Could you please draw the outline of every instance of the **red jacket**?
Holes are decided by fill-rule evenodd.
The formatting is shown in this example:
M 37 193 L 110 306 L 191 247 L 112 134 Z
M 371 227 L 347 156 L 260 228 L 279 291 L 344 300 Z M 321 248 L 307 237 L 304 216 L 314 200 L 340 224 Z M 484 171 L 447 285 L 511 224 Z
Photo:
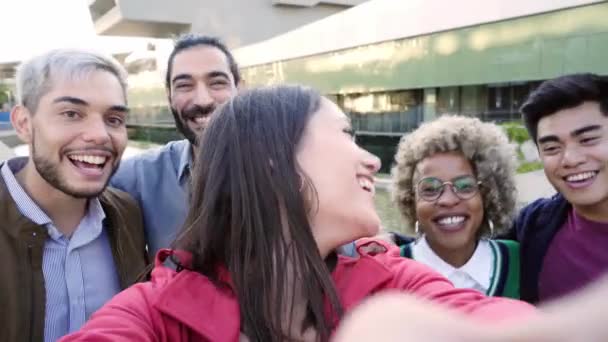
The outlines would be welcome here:
M 238 341 L 240 331 L 239 306 L 234 294 L 230 290 L 217 288 L 204 275 L 186 270 L 176 272 L 162 265 L 162 261 L 172 252 L 163 249 L 158 255 L 151 282 L 137 284 L 120 293 L 93 315 L 80 331 L 65 337 L 60 341 L 172 341 L 229 342 Z M 424 265 L 389 252 L 372 256 L 364 253 L 357 259 L 341 256 L 332 275 L 345 312 L 347 312 L 369 295 L 386 289 L 398 289 L 445 305 L 475 316 L 483 320 L 494 321 L 517 317 L 534 312 L 534 308 L 526 303 L 507 299 L 487 297 L 477 291 L 466 289 L 455 289 L 450 282 Z

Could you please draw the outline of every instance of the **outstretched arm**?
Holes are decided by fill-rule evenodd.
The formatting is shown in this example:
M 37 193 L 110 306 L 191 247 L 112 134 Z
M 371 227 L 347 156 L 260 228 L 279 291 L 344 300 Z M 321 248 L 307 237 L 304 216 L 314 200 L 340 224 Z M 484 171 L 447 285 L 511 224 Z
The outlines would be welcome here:
M 578 294 L 556 301 L 540 308 L 539 314 L 503 323 L 488 325 L 481 324 L 472 317 L 401 292 L 383 293 L 369 299 L 352 311 L 342 322 L 335 335 L 334 342 L 360 342 L 372 340 L 390 342 L 409 340 L 453 342 L 467 341 L 478 342 L 524 342 L 547 341 L 558 342 L 581 341 L 608 341 L 608 326 L 605 322 L 608 312 L 608 276 L 602 281 Z
M 152 342 L 160 339 L 156 332 L 162 330 L 162 327 L 155 327 L 152 317 L 152 313 L 149 309 L 150 305 L 147 301 L 144 294 L 146 287 L 152 285 L 149 283 L 142 283 L 133 286 L 117 295 L 109 302 L 96 312 L 80 331 L 74 333 L 64 337 L 60 340 L 61 342 L 80 341 L 113 342 L 117 341 Z

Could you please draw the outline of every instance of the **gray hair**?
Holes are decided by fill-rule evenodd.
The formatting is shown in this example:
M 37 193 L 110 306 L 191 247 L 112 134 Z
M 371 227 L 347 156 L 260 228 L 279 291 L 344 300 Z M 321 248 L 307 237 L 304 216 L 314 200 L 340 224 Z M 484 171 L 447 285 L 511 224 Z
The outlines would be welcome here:
M 435 154 L 445 152 L 458 152 L 463 154 L 472 165 L 478 180 L 482 182 L 480 191 L 483 203 L 485 219 L 480 228 L 481 236 L 489 236 L 491 230 L 487 221 L 492 221 L 496 226 L 495 233 L 499 234 L 508 230 L 516 210 L 517 196 L 515 182 L 516 155 L 514 146 L 510 144 L 504 131 L 497 125 L 469 117 L 445 115 L 433 121 L 423 124 L 416 130 L 402 137 L 395 157 L 396 163 L 392 170 L 393 190 L 393 198 L 407 224 L 406 229 L 409 233 L 413 233 L 413 226 L 416 219 L 415 179 L 416 167 L 420 161 Z
M 127 72 L 114 58 L 94 52 L 84 50 L 66 49 L 56 49 L 30 59 L 21 63 L 17 70 L 16 79 L 16 87 L 17 103 L 23 106 L 33 113 L 37 110 L 41 97 L 51 90 L 53 82 L 60 78 L 73 80 L 88 76 L 93 71 L 106 71 L 116 76 L 122 88 L 124 97 L 126 102 L 127 96 Z

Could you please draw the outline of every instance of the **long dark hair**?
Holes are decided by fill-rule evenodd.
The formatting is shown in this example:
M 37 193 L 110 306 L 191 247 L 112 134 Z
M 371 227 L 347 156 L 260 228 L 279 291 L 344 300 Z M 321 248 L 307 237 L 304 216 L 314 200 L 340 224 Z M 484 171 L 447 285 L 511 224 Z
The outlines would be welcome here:
M 282 316 L 283 308 L 293 308 L 293 300 L 285 299 L 285 294 L 294 290 L 297 284 L 307 301 L 307 315 L 301 330 L 314 326 L 320 340 L 326 341 L 343 312 L 326 261 L 322 259 L 310 228 L 307 212 L 315 209 L 316 191 L 296 162 L 296 150 L 310 116 L 320 107 L 321 95 L 310 89 L 297 86 L 281 86 L 254 90 L 240 94 L 219 108 L 203 134 L 196 152 L 196 166 L 192 175 L 192 194 L 190 210 L 182 233 L 176 242 L 175 247 L 193 253 L 192 269 L 206 276 L 220 286 L 232 286 L 239 300 L 242 331 L 253 341 L 282 341 L 290 339 L 282 327 L 282 322 L 291 322 L 292 310 L 287 318 Z M 233 284 L 223 284 L 218 269 L 220 265 L 227 267 Z M 324 308 L 327 299 L 329 303 L 329 312 Z M 333 253 L 328 259 L 336 260 Z

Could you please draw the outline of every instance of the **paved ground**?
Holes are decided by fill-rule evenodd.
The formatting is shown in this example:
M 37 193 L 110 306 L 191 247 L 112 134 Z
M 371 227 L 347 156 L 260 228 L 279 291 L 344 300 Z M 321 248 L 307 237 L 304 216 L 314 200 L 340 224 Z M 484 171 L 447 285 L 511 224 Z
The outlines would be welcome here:
M 519 196 L 519 202 L 526 203 L 540 197 L 544 197 L 552 195 L 555 191 L 546 179 L 543 171 L 539 170 L 523 174 L 516 175 L 516 180 Z M 0 162 L 15 155 L 15 152 L 0 141 Z M 377 186 L 382 189 L 387 189 L 390 185 L 390 180 L 386 174 L 377 179 Z M 129 146 L 125 152 L 125 157 L 140 152 L 139 148 Z M 3 134 L 10 134 L 7 132 L 0 132 L 0 137 Z M 20 151 L 21 156 L 23 151 Z
M 554 194 L 555 190 L 547 180 L 543 170 L 540 170 L 517 175 L 516 179 L 519 201 L 525 203 L 527 203 L 541 197 L 547 197 Z
M 9 158 L 14 156 L 14 154 L 13 150 L 0 141 L 0 162 L 5 160 Z

